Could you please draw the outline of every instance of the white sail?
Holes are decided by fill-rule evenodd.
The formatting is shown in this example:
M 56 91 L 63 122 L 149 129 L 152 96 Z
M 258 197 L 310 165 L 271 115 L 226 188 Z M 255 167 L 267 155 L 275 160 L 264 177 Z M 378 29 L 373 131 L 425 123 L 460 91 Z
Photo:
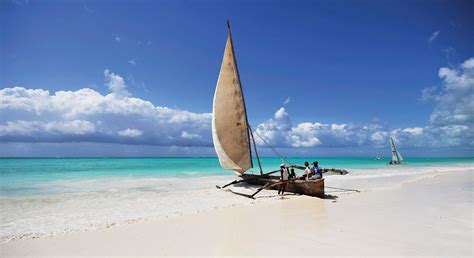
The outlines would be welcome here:
M 397 156 L 400 163 L 403 161 L 403 158 L 398 150 L 397 151 Z
M 252 166 L 248 126 L 247 117 L 239 75 L 234 52 L 230 30 L 227 42 L 214 96 L 212 120 L 212 133 L 214 145 L 221 166 L 225 169 L 230 169 L 242 174 Z
M 392 137 L 390 137 L 391 145 L 392 158 L 392 162 L 400 163 L 404 160 L 403 159 L 401 155 L 398 151 L 395 145 L 395 143 Z
M 390 159 L 393 161 L 398 161 L 397 153 L 396 150 L 393 139 L 394 138 L 390 137 L 391 149 L 392 158 Z

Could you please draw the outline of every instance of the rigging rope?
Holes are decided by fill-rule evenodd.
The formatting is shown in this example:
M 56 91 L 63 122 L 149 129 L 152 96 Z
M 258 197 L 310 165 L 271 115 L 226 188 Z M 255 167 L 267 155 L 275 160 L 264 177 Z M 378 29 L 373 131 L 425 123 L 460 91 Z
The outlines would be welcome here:
M 283 156 L 272 146 L 265 140 L 263 136 L 262 136 L 256 131 L 254 131 L 250 125 L 248 125 L 249 129 L 253 132 L 269 147 L 282 161 L 283 162 L 290 165 L 295 165 L 290 162 Z

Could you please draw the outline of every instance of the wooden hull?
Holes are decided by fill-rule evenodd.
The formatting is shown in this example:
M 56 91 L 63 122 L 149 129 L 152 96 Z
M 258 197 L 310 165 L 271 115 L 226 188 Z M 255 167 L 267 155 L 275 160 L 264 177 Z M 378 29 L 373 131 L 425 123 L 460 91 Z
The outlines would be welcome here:
M 312 196 L 323 198 L 324 196 L 324 179 L 308 180 L 302 180 L 299 179 L 295 180 L 288 180 L 285 191 L 295 193 Z M 280 177 L 278 176 L 264 175 L 266 176 L 254 175 L 248 175 L 244 174 L 240 176 L 244 179 L 247 183 L 255 185 L 264 185 L 268 183 L 273 184 L 280 182 Z M 270 187 L 275 190 L 278 190 L 279 186 L 280 185 L 277 185 Z

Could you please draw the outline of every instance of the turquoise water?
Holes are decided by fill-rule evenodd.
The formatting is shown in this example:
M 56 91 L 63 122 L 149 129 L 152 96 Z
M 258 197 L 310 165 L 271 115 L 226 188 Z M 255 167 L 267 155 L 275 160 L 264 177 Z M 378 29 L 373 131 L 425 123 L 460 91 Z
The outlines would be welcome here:
M 223 175 L 232 174 L 221 168 L 216 158 L 0 158 L 0 166 L 1 196 L 7 196 L 29 194 L 35 194 L 35 184 L 44 184 L 51 181 L 66 180 L 83 180 L 112 178 L 116 179 L 133 178 L 184 178 Z M 318 160 L 321 167 L 327 168 L 358 169 L 374 169 L 387 167 L 388 157 L 378 161 L 373 158 L 314 158 L 287 158 L 290 163 L 302 165 L 306 161 Z M 463 163 L 474 164 L 474 158 L 406 158 L 406 167 L 422 166 L 439 166 Z M 277 158 L 261 158 L 265 172 L 278 169 L 281 160 Z M 259 171 L 255 167 L 252 171 Z M 254 166 L 258 166 L 255 160 Z
M 223 170 L 216 158 L 0 158 L 0 227 L 0 242 L 15 239 L 46 236 L 59 233 L 98 229 L 145 219 L 167 217 L 176 214 L 184 214 L 248 204 L 250 199 L 231 194 L 227 191 L 218 190 L 213 186 L 225 184 L 236 178 L 232 172 Z M 377 161 L 372 158 L 288 158 L 291 163 L 302 165 L 306 161 L 310 162 L 318 160 L 322 168 L 342 168 L 351 172 L 346 176 L 325 175 L 327 192 L 331 194 L 338 189 L 347 189 L 370 190 L 396 186 L 430 177 L 435 174 L 446 173 L 469 170 L 474 172 L 474 158 L 406 158 L 406 165 L 394 166 L 387 165 L 389 158 Z M 277 169 L 282 161 L 277 158 L 262 158 L 265 172 Z M 276 193 L 268 192 L 266 197 L 254 201 L 263 202 L 271 202 Z M 235 186 L 234 191 L 250 193 L 254 190 Z M 253 171 L 258 172 L 254 167 Z

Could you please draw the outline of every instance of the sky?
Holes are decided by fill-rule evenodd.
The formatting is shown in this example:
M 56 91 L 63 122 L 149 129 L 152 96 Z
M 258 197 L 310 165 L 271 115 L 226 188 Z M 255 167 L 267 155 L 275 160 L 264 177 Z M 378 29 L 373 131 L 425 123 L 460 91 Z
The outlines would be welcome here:
M 393 136 L 404 156 L 474 156 L 474 3 L 469 1 L 151 1 L 64 1 L 6 0 L 0 2 L 0 156 L 214 156 L 211 133 L 212 101 L 227 36 L 226 19 L 230 20 L 237 59 L 250 123 L 258 136 L 257 141 L 264 156 L 271 156 L 272 152 L 265 147 L 261 138 L 265 139 L 287 156 L 389 156 L 389 137 Z

